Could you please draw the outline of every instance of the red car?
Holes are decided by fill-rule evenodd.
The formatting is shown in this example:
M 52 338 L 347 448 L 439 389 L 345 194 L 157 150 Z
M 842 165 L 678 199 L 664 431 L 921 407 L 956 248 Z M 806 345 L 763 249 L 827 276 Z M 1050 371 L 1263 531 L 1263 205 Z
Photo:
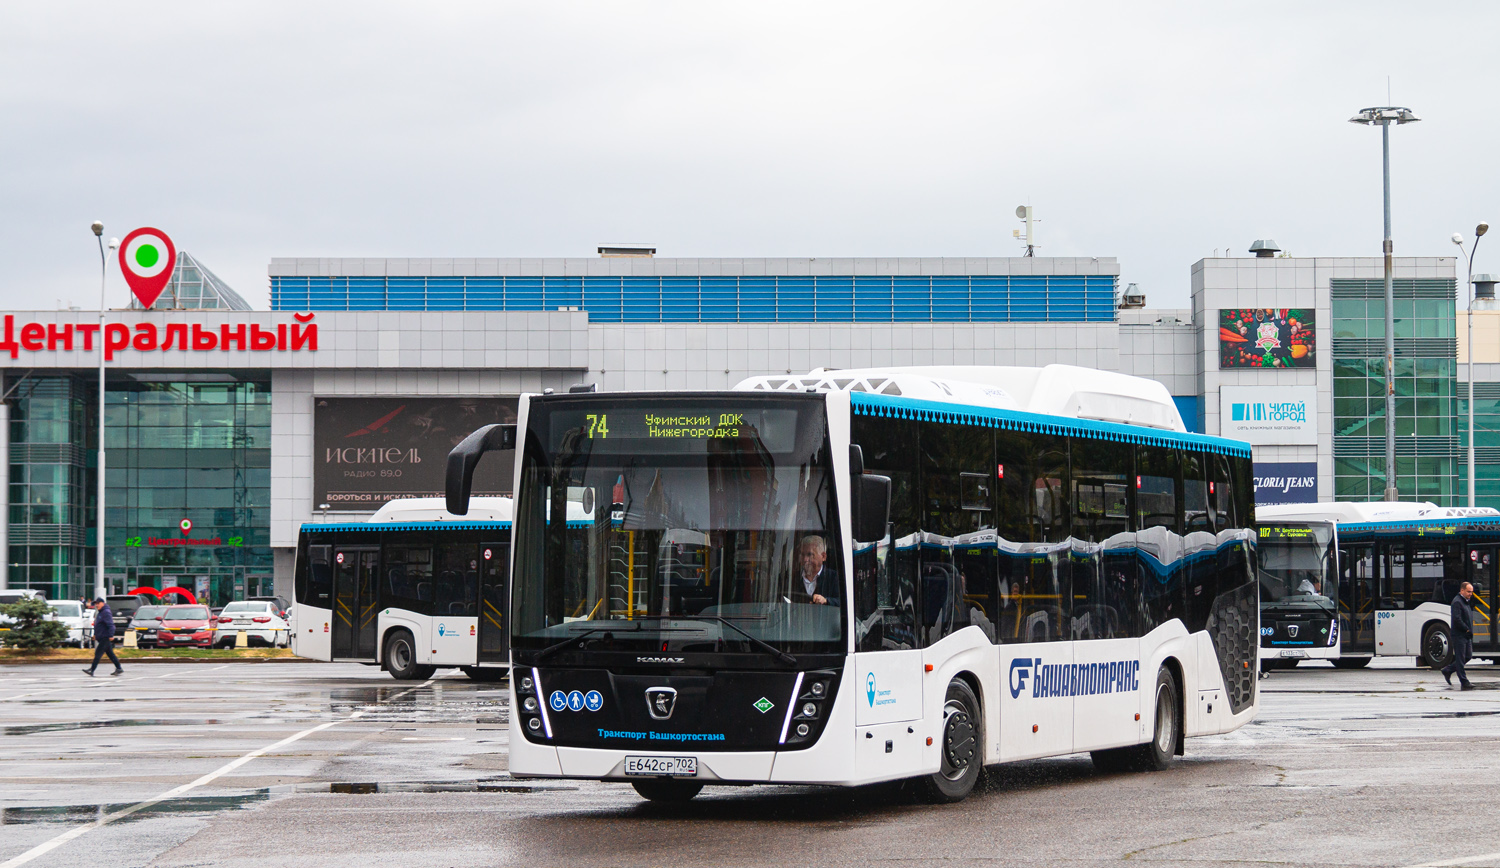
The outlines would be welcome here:
M 158 648 L 181 647 L 193 647 L 212 648 L 215 634 L 209 608 L 201 605 L 183 605 L 169 607 L 160 616 L 160 626 L 156 628 L 155 635 L 140 637 L 153 641 Z

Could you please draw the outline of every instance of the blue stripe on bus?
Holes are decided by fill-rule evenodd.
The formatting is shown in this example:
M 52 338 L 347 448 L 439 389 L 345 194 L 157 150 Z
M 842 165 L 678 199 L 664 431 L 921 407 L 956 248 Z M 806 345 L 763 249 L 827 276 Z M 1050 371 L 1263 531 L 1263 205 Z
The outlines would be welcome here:
M 1450 519 L 1439 522 L 1418 519 L 1410 520 L 1379 522 L 1337 523 L 1338 531 L 1341 537 L 1347 534 L 1374 533 L 1396 533 L 1415 530 L 1422 531 L 1422 535 L 1453 536 L 1466 531 L 1500 532 L 1500 517 L 1474 517 L 1472 518 Z
M 1123 424 L 1071 418 L 862 392 L 851 392 L 852 411 L 860 415 L 973 425 L 1055 435 L 1083 436 L 1111 441 L 1174 448 L 1186 448 L 1249 459 L 1252 455 L 1249 443 L 1206 435 L 1166 431 Z
M 509 529 L 512 522 L 460 522 L 443 521 L 437 522 L 387 523 L 344 523 L 334 524 L 308 523 L 301 526 L 302 532 L 363 531 L 407 531 L 486 529 Z

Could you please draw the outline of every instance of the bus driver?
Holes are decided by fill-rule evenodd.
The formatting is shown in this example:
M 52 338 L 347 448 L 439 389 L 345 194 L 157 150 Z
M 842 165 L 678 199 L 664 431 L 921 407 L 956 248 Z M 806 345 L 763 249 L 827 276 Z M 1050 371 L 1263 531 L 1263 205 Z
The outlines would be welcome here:
M 839 605 L 841 598 L 841 588 L 837 577 L 824 567 L 827 556 L 826 541 L 819 535 L 807 535 L 801 539 L 798 548 L 799 580 L 793 580 L 792 602 Z

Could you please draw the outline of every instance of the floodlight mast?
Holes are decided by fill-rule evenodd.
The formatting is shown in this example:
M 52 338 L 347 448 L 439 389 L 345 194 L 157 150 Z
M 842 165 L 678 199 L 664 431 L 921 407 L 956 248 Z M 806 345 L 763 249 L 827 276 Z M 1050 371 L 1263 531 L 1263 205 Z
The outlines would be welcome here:
M 1386 481 L 1383 499 L 1387 501 L 1399 500 L 1395 462 L 1394 330 L 1392 261 L 1393 249 L 1391 218 L 1389 127 L 1392 123 L 1399 125 L 1421 120 L 1408 108 L 1389 106 L 1364 108 L 1348 120 L 1352 123 L 1381 126 L 1382 132 L 1384 214 L 1384 284 L 1386 327 L 1386 399 L 1385 403 Z

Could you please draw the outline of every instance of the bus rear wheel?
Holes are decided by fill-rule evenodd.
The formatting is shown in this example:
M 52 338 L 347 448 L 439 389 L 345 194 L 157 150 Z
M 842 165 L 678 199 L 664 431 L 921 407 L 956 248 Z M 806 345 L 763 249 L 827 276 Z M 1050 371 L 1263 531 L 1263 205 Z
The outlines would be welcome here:
M 425 680 L 435 673 L 437 667 L 429 665 L 420 665 L 415 663 L 416 652 L 412 635 L 407 630 L 395 630 L 387 637 L 383 656 L 384 666 L 391 675 L 398 680 Z
M 1372 657 L 1340 657 L 1332 661 L 1335 668 L 1342 669 L 1361 669 L 1366 667 L 1371 663 Z
M 704 784 L 698 781 L 663 779 L 634 780 L 631 785 L 641 797 L 653 802 L 676 803 L 686 802 L 694 798 L 702 789 Z
M 1451 662 L 1453 654 L 1450 629 L 1445 625 L 1440 623 L 1432 623 L 1423 631 L 1419 664 L 1434 669 L 1440 669 Z
M 973 789 L 981 776 L 983 759 L 980 739 L 983 729 L 979 702 L 970 685 L 961 679 L 953 679 L 947 689 L 943 714 L 943 729 L 940 771 L 922 779 L 925 798 L 936 803 L 951 803 L 963 800 Z
M 1180 737 L 1181 711 L 1176 679 L 1168 668 L 1161 667 L 1156 682 L 1152 738 L 1149 742 L 1131 747 L 1094 751 L 1090 755 L 1097 770 L 1107 773 L 1130 771 L 1158 771 L 1167 769 L 1173 760 Z

